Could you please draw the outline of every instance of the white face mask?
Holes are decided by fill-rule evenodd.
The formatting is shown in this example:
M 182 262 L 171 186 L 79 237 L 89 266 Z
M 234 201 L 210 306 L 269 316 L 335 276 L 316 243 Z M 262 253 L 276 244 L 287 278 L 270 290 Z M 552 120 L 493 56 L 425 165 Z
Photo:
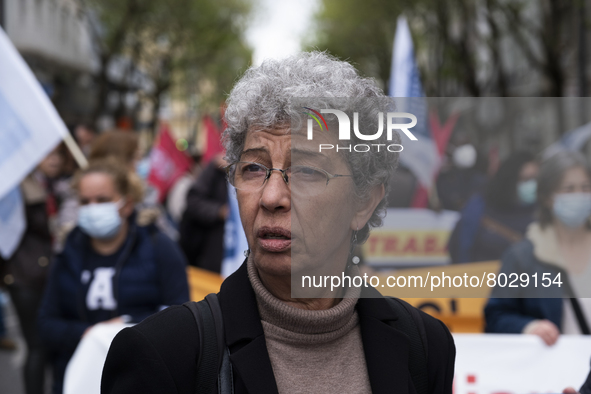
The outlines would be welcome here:
M 119 212 L 120 207 L 124 205 L 123 200 L 116 202 L 98 203 L 81 206 L 78 215 L 78 224 L 84 232 L 93 238 L 102 239 L 108 239 L 114 237 L 119 232 L 122 222 Z
M 591 214 L 591 193 L 561 193 L 555 195 L 552 209 L 554 216 L 566 226 L 574 228 L 579 227 L 585 223 Z
M 476 162 L 477 154 L 476 150 L 473 146 L 469 144 L 465 144 L 458 147 L 453 151 L 452 159 L 455 166 L 459 168 L 465 169 L 473 167 Z
M 519 182 L 517 185 L 517 194 L 520 202 L 526 205 L 530 205 L 535 203 L 536 199 L 537 185 L 537 181 L 534 179 L 529 179 L 531 180 Z

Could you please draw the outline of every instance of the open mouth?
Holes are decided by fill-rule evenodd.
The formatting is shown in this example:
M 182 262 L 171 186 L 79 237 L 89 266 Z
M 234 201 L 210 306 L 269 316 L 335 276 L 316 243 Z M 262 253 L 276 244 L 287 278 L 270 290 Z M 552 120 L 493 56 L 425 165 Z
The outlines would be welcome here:
M 266 239 L 276 239 L 291 240 L 291 232 L 282 228 L 276 227 L 275 228 L 263 227 L 258 232 L 259 238 Z
M 290 231 L 280 227 L 263 227 L 257 232 L 258 238 L 258 242 L 261 247 L 265 250 L 271 252 L 281 252 L 285 251 L 289 249 L 291 245 L 291 233 Z

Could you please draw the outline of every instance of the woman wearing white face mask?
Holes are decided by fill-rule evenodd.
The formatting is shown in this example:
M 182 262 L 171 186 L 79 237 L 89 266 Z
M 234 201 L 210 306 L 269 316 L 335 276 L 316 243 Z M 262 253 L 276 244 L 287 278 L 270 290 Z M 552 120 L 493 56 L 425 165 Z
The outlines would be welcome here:
M 591 172 L 583 156 L 574 152 L 562 152 L 552 157 L 542 164 L 538 181 L 538 221 L 529 226 L 525 240 L 517 244 L 504 256 L 502 272 L 548 273 L 554 282 L 557 273 L 561 274 L 562 285 L 555 284 L 544 289 L 539 281 L 536 293 L 515 293 L 509 296 L 516 297 L 536 296 L 541 298 L 491 298 L 485 310 L 488 332 L 505 333 L 521 333 L 539 335 L 547 345 L 555 344 L 560 334 L 588 334 L 591 321 L 591 300 L 589 294 L 591 279 Z M 493 296 L 507 296 L 507 289 L 494 289 Z
M 39 315 L 39 322 L 42 339 L 54 352 L 54 393 L 61 393 L 63 376 L 67 363 L 81 338 L 96 323 L 136 323 L 167 306 L 186 302 L 189 298 L 184 256 L 178 247 L 153 225 L 137 226 L 134 209 L 137 197 L 141 195 L 134 187 L 124 166 L 113 160 L 96 161 L 75 176 L 74 187 L 77 191 L 80 205 L 77 227 L 69 235 L 62 253 L 56 257 Z

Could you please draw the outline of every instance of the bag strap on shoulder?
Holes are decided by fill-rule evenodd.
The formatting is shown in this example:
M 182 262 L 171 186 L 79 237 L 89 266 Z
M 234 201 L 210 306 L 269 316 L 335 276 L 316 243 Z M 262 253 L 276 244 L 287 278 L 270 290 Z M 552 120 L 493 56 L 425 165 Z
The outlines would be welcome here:
M 564 280 L 564 286 L 566 294 L 570 301 L 572 307 L 578 324 L 582 334 L 585 335 L 590 335 L 591 333 L 588 323 L 579 301 L 577 296 L 570 282 L 568 274 L 563 274 Z
M 392 322 L 391 326 L 406 334 L 410 338 L 409 347 L 409 368 L 412 381 L 418 394 L 427 394 L 429 389 L 428 384 L 428 368 L 427 364 L 428 354 L 427 338 L 424 323 L 417 309 L 403 301 L 392 297 L 386 297 L 389 304 L 399 317 L 398 320 Z
M 205 297 L 205 299 L 199 302 L 189 302 L 182 304 L 191 311 L 195 319 L 198 330 L 200 345 L 200 352 L 198 358 L 196 381 L 196 393 L 215 393 L 215 388 L 217 384 L 219 394 L 229 394 L 233 393 L 232 369 L 229 357 L 229 352 L 225 344 L 225 339 L 222 314 L 217 295 L 212 293 Z

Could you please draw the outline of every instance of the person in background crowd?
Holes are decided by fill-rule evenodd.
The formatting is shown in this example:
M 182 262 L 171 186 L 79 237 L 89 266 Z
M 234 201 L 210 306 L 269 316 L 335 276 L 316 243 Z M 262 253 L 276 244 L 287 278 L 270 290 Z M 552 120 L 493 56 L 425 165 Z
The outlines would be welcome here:
M 187 198 L 186 208 L 180 226 L 180 244 L 188 258 L 189 264 L 215 272 L 220 273 L 222 261 L 224 256 L 224 225 L 229 213 L 228 196 L 228 188 L 226 174 L 223 168 L 227 163 L 223 160 L 223 155 L 219 154 L 210 162 L 190 189 Z
M 5 296 L 0 289 L 0 350 L 16 350 L 16 344 L 12 339 L 8 338 L 4 318 L 4 306 L 1 298 Z
M 417 179 L 410 170 L 400 164 L 396 171 L 391 176 L 389 181 L 390 189 L 388 195 L 388 207 L 395 208 L 407 208 L 411 207 L 414 195 L 418 185 Z
M 497 172 L 488 183 L 484 194 L 478 194 L 472 197 L 461 212 L 461 216 L 450 237 L 448 248 L 453 263 L 461 263 L 496 260 L 500 259 L 506 249 L 513 243 L 521 240 L 528 225 L 533 221 L 536 198 L 536 177 L 538 173 L 539 166 L 533 155 L 527 152 L 515 152 L 504 161 Z
M 132 172 L 139 155 L 138 149 L 139 147 L 137 135 L 128 132 L 112 131 L 103 133 L 96 138 L 94 138 L 91 146 L 87 148 L 89 160 L 98 160 L 109 157 L 112 157 L 122 163 Z M 59 213 L 58 222 L 59 233 L 58 240 L 58 250 L 60 250 L 67 235 L 77 224 L 79 206 L 78 197 L 73 189 L 69 189 L 69 195 L 62 205 Z M 134 189 L 143 194 L 141 185 L 141 181 L 132 178 L 133 183 L 139 183 Z
M 24 386 L 27 394 L 43 394 L 46 362 L 46 353 L 37 326 L 37 313 L 40 306 L 52 256 L 52 239 L 54 232 L 54 224 L 60 201 L 54 190 L 54 186 L 61 174 L 64 161 L 64 146 L 59 145 L 43 159 L 36 169 L 23 180 L 20 187 L 25 204 L 26 228 L 20 244 L 12 256 L 6 261 L 0 260 L 3 281 L 7 288 L 19 319 L 20 327 L 27 346 L 27 353 L 24 369 Z
M 96 137 L 96 131 L 89 124 L 81 123 L 76 125 L 73 131 L 74 137 L 78 145 L 86 157 L 90 154 L 92 144 Z
M 69 234 L 63 252 L 55 259 L 39 315 L 39 328 L 43 340 L 53 353 L 54 378 L 53 393 L 61 393 L 66 366 L 81 338 L 94 325 L 101 322 L 136 323 L 167 306 L 187 302 L 189 298 L 186 270 L 186 261 L 179 248 L 153 225 L 139 226 L 136 222 L 136 213 L 134 208 L 142 192 L 136 189 L 138 185 L 129 181 L 129 174 L 125 166 L 112 159 L 93 162 L 75 176 L 73 185 L 78 195 L 80 206 L 77 227 Z
M 136 173 L 136 167 L 140 157 L 139 144 L 137 135 L 131 132 L 115 130 L 103 133 L 94 140 L 88 157 L 90 161 L 112 158 L 116 159 L 129 173 L 129 181 L 134 184 L 133 191 L 140 194 L 133 199 L 139 203 L 136 208 L 138 212 L 138 220 L 140 224 L 155 222 L 159 229 L 174 240 L 178 240 L 178 232 L 170 223 L 157 200 L 157 192 L 149 187 L 145 183 Z M 76 226 L 79 206 L 78 197 L 71 189 L 68 197 L 64 203 L 59 213 L 59 235 L 58 252 L 63 246 L 63 241 L 71 229 Z
M 501 272 L 509 273 L 516 272 L 539 273 L 540 279 L 545 272 L 554 280 L 559 272 L 564 286 L 539 287 L 539 297 L 554 297 L 550 298 L 498 298 L 498 296 L 518 297 L 509 289 L 495 288 L 485 309 L 486 333 L 519 333 L 539 335 L 547 345 L 555 344 L 560 334 L 588 333 L 591 314 L 591 298 L 588 298 L 591 279 L 591 225 L 589 221 L 591 213 L 591 172 L 583 156 L 575 152 L 560 152 L 542 164 L 537 183 L 538 217 L 527 229 L 526 239 L 512 246 L 503 258 Z
M 193 162 L 191 168 L 181 177 L 174 183 L 168 194 L 166 202 L 166 207 L 169 214 L 175 223 L 175 224 L 179 225 L 186 207 L 187 197 L 190 189 L 195 183 L 202 171 L 201 161 L 202 157 L 200 153 L 195 152 L 191 155 Z
M 457 211 L 461 210 L 469 199 L 476 193 L 482 192 L 486 182 L 486 177 L 484 167 L 486 161 L 473 145 L 469 143 L 460 143 L 449 154 L 449 159 L 445 162 L 437 178 L 436 185 L 440 204 L 442 209 Z

